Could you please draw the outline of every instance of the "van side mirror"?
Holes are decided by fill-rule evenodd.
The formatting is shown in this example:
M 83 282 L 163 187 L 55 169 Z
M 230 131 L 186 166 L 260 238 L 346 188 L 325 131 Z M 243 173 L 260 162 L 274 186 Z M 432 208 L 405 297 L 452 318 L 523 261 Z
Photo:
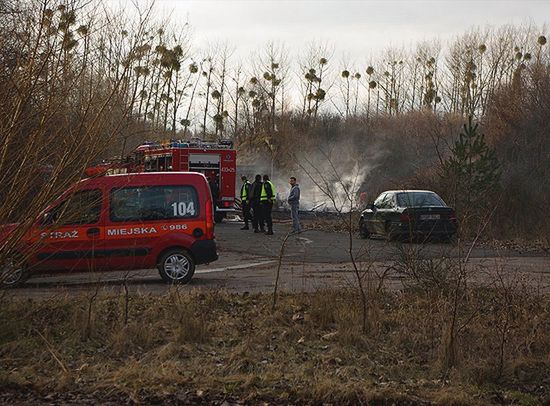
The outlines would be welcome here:
M 40 225 L 46 226 L 51 225 L 56 221 L 57 215 L 56 210 L 45 213 L 44 213 L 43 217 L 39 220 Z
M 370 203 L 367 207 L 372 211 L 376 211 L 377 209 L 377 208 L 374 203 Z
M 43 217 L 39 220 L 40 225 L 48 225 L 52 223 L 52 216 L 51 212 L 46 212 L 48 213 L 44 213 Z

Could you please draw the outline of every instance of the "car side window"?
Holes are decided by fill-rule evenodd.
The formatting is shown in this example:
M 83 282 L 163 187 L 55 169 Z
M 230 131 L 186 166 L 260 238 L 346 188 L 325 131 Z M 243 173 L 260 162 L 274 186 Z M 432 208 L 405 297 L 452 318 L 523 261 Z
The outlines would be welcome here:
M 102 201 L 103 193 L 98 189 L 80 191 L 73 194 L 45 215 L 43 224 L 55 224 L 59 226 L 66 225 L 94 224 L 98 222 L 101 214 Z
M 113 189 L 110 195 L 110 219 L 114 222 L 160 220 L 196 218 L 199 214 L 199 207 L 197 193 L 194 187 L 190 186 L 152 186 L 150 187 L 129 187 Z
M 396 196 L 392 193 L 388 193 L 386 196 L 385 201 L 385 208 L 394 208 L 395 206 L 394 196 Z
M 380 200 L 379 204 L 376 204 L 377 207 L 381 209 L 386 209 L 391 208 L 392 194 L 393 193 L 385 193 Z
M 384 199 L 387 194 L 388 193 L 383 193 L 375 200 L 374 205 L 379 208 L 384 208 L 382 207 Z
M 392 202 L 393 194 L 391 193 L 386 193 L 382 202 L 382 207 L 380 208 L 388 209 L 392 207 Z

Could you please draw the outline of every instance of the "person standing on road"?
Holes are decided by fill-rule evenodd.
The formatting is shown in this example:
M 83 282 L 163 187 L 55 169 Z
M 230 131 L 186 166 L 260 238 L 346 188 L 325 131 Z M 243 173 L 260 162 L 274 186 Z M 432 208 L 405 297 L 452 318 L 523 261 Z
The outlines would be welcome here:
M 217 182 L 215 177 L 212 175 L 207 178 L 211 193 L 213 201 L 215 206 L 217 206 L 218 201 L 219 197 L 219 182 Z
M 255 175 L 255 181 L 251 184 L 250 191 L 250 206 L 252 210 L 252 223 L 255 234 L 256 233 L 265 231 L 264 227 L 264 223 L 263 214 L 261 208 L 260 199 L 262 190 L 262 186 L 261 175 Z M 260 230 L 257 229 L 260 225 Z
M 213 175 L 207 177 L 207 179 L 211 193 L 212 197 L 214 216 L 215 221 L 218 222 L 216 219 L 218 218 L 218 210 L 219 188 L 219 184 L 217 184 Z
M 300 193 L 300 189 L 295 177 L 290 177 L 289 181 L 291 188 L 287 200 L 290 206 L 291 214 L 293 229 L 291 234 L 296 234 L 301 232 L 301 227 L 299 219 L 299 209 Z
M 263 217 L 265 220 L 267 227 L 266 235 L 273 235 L 272 213 L 273 203 L 275 200 L 275 188 L 274 184 L 270 181 L 268 175 L 263 175 L 263 181 L 260 199 L 262 210 Z
M 251 190 L 251 183 L 248 181 L 246 176 L 242 176 L 241 179 L 243 183 L 241 189 L 240 196 L 241 200 L 242 212 L 244 221 L 244 225 L 240 230 L 249 230 L 249 222 L 251 218 L 250 209 L 250 201 L 249 199 Z

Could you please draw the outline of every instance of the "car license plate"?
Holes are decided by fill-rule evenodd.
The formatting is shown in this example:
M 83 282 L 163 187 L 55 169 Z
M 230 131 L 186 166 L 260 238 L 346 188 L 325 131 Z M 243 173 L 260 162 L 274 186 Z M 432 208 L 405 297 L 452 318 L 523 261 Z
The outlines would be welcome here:
M 420 215 L 420 219 L 423 220 L 436 220 L 440 219 L 440 215 L 438 214 L 431 214 L 427 215 Z

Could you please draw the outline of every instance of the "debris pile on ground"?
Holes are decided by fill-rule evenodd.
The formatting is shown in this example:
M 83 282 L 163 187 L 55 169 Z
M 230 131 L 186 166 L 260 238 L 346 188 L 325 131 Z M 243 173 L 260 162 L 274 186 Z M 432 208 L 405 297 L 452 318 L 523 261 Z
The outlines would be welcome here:
M 327 232 L 350 233 L 348 232 L 358 233 L 359 213 L 352 213 L 352 215 L 346 214 L 336 215 L 338 214 L 312 216 L 304 220 L 303 222 L 307 228 L 309 228 Z

